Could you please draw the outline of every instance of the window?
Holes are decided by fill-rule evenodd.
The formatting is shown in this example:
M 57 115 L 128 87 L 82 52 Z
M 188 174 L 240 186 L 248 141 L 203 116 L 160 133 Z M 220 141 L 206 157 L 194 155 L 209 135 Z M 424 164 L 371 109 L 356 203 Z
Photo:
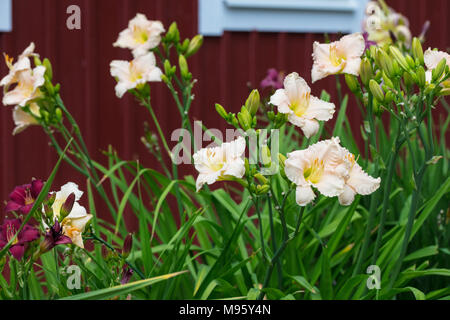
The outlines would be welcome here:
M 235 31 L 250 31 L 255 30 L 269 32 L 311 32 L 315 33 L 334 32 L 340 32 L 347 33 L 360 31 L 365 7 L 368 0 L 199 0 L 199 33 L 208 36 L 220 36 L 224 30 Z
M 11 31 L 12 29 L 12 7 L 11 0 L 0 0 L 0 32 Z

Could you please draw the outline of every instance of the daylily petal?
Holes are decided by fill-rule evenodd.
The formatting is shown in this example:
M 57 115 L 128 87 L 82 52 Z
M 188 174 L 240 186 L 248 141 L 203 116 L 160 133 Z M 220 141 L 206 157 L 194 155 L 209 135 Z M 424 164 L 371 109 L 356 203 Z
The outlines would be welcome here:
M 323 176 L 322 177 L 319 182 L 313 184 L 322 194 L 328 197 L 333 197 L 338 195 L 343 192 L 344 184 L 345 184 L 344 179 L 333 172 L 324 172 Z
M 15 259 L 20 261 L 23 257 L 25 250 L 25 248 L 23 244 L 18 244 L 10 247 L 9 250 L 12 255 Z
M 310 103 L 308 108 L 304 116 L 306 118 L 311 119 L 315 119 L 323 121 L 327 121 L 331 119 L 332 119 L 333 116 L 335 111 L 335 105 L 332 103 L 327 102 L 311 95 L 310 99 Z
M 304 134 L 307 138 L 309 138 L 315 135 L 318 131 L 320 127 L 318 121 L 311 119 L 300 118 L 294 114 L 290 114 L 287 119 L 293 124 L 301 128 Z
M 355 190 L 358 194 L 365 195 L 371 194 L 379 188 L 381 182 L 381 178 L 374 178 L 370 176 L 365 172 L 362 169 L 356 162 L 350 171 L 349 177 L 346 183 Z
M 424 58 L 425 64 L 429 70 L 431 70 L 435 69 L 442 59 L 445 59 L 448 65 L 450 66 L 450 54 L 446 53 L 446 52 L 430 50 L 432 49 L 430 47 L 424 54 Z
M 346 206 L 350 205 L 354 200 L 356 193 L 352 188 L 345 184 L 343 192 L 338 196 L 339 202 L 341 205 Z
M 304 187 L 298 186 L 296 189 L 296 201 L 299 206 L 305 206 L 314 200 L 316 196 L 310 186 L 306 186 Z

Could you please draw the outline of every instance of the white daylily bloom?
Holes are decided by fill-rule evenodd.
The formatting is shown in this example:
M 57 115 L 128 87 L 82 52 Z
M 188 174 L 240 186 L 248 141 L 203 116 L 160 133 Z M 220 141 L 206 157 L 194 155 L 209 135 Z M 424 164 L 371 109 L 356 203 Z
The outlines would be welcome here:
M 314 62 L 312 70 L 312 81 L 313 83 L 330 75 L 345 73 L 358 76 L 359 74 L 361 59 L 365 49 L 365 40 L 361 33 L 354 33 L 343 37 L 338 41 L 330 43 L 322 43 L 314 42 L 313 49 L 313 56 Z
M 341 161 L 337 162 L 337 165 L 348 169 L 348 171 L 344 178 L 345 179 L 345 183 L 343 192 L 338 196 L 339 201 L 341 205 L 350 205 L 353 201 L 356 194 L 364 195 L 368 195 L 376 191 L 379 187 L 381 182 L 381 178 L 374 178 L 368 175 L 355 160 L 355 156 L 345 148 L 341 147 L 339 149 Z
M 120 32 L 118 39 L 112 46 L 131 49 L 134 57 L 137 57 L 146 54 L 149 50 L 158 46 L 161 40 L 161 33 L 165 32 L 163 25 L 160 21 L 149 21 L 144 14 L 138 13 L 135 18 L 129 21 L 128 28 Z
M 306 137 L 308 138 L 316 134 L 319 129 L 319 124 L 317 120 L 326 121 L 330 120 L 332 118 L 335 111 L 335 105 L 332 103 L 326 102 L 316 97 L 310 95 L 311 90 L 304 79 L 295 72 L 288 75 L 284 80 L 284 89 L 279 89 L 271 96 L 270 103 L 278 107 L 278 112 L 288 114 L 288 120 L 293 124 L 301 128 Z
M 18 79 L 18 83 L 16 87 L 12 90 L 5 93 L 3 99 L 3 105 L 14 105 L 25 106 L 32 100 L 38 98 L 41 94 L 39 88 L 44 84 L 45 80 L 44 75 L 46 70 L 44 66 L 38 66 L 33 69 L 27 69 L 22 71 L 17 74 Z
M 243 159 L 243 155 L 245 151 L 246 143 L 244 137 L 240 137 L 231 142 L 222 144 L 221 146 L 209 148 L 204 148 L 196 152 L 193 157 L 196 170 L 200 172 L 196 182 L 197 191 L 199 191 L 205 183 L 211 184 L 220 179 L 225 179 L 230 176 L 241 178 L 245 175 L 245 164 Z
M 31 65 L 29 57 L 38 55 L 34 53 L 35 46 L 32 41 L 29 46 L 25 49 L 21 55 L 19 55 L 17 62 L 13 64 L 13 59 L 6 54 L 4 54 L 6 63 L 9 69 L 9 74 L 4 77 L 0 82 L 0 86 L 5 86 L 5 91 L 12 84 L 16 83 L 18 80 L 18 76 L 17 78 L 18 73 L 24 70 L 30 69 Z
M 431 83 L 432 79 L 432 70 L 434 70 L 440 62 L 444 59 L 446 60 L 446 64 L 450 67 L 450 54 L 447 53 L 442 51 L 435 51 L 430 49 L 432 48 L 429 48 L 424 54 L 424 58 L 425 64 L 428 70 L 426 72 L 426 81 L 427 83 Z M 450 86 L 450 80 L 446 81 L 445 80 L 444 86 L 447 86 L 447 83 L 449 83 L 448 86 Z
M 318 142 L 304 150 L 295 151 L 288 154 L 285 163 L 285 173 L 288 179 L 297 185 L 296 192 L 296 201 L 298 205 L 305 206 L 316 198 L 312 187 L 316 188 L 320 193 L 328 197 L 332 197 L 340 195 L 344 190 L 345 183 L 344 179 L 344 175 L 347 171 L 345 167 L 339 163 L 339 138 L 336 137 L 331 139 Z
M 72 182 L 68 182 L 68 183 L 61 187 L 60 191 L 56 192 L 55 200 L 52 206 L 53 211 L 55 219 L 59 218 L 61 209 L 62 206 L 69 196 L 70 194 L 74 193 L 75 197 L 75 201 L 72 209 L 69 215 L 62 220 L 61 224 L 63 228 L 63 232 L 66 236 L 70 237 L 73 243 L 78 246 L 82 248 L 84 247 L 82 236 L 86 225 L 92 217 L 92 215 L 87 213 L 85 208 L 78 203 L 78 202 L 83 194 L 83 192 L 78 189 L 78 185 Z
M 15 107 L 13 113 L 13 119 L 16 126 L 13 131 L 13 135 L 15 135 L 21 132 L 31 125 L 35 125 L 39 123 L 38 122 L 34 116 L 39 117 L 40 117 L 40 115 L 39 106 L 35 103 L 31 103 L 29 107 L 30 113 L 24 111 L 22 107 L 18 106 Z
M 156 60 L 154 54 L 150 52 L 150 53 L 136 58 L 130 62 L 128 61 L 115 60 L 110 63 L 110 72 L 112 76 L 117 78 L 118 82 L 115 87 L 116 95 L 120 98 L 129 90 L 135 88 L 139 85 L 152 81 L 161 81 L 162 72 L 156 65 Z

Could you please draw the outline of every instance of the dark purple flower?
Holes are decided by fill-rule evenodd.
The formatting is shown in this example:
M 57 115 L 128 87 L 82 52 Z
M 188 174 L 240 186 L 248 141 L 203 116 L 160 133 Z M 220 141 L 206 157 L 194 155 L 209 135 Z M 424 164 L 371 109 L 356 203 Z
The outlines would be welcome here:
M 29 242 L 36 240 L 39 236 L 39 231 L 35 228 L 27 224 L 26 224 L 22 230 L 18 234 L 16 238 L 9 249 L 10 253 L 18 260 L 21 260 L 24 254 L 25 250 L 25 245 Z M 6 219 L 0 227 L 0 249 L 5 247 L 8 242 L 14 237 L 22 224 L 22 221 L 19 219 Z
M 371 46 L 375 46 L 378 44 L 374 41 L 368 40 L 369 36 L 368 32 L 364 32 L 363 35 L 365 42 L 365 50 L 369 49 Z
M 125 264 L 122 270 L 122 275 L 120 283 L 123 285 L 128 283 L 130 280 L 133 274 L 133 270 L 126 265 Z
M 14 211 L 19 212 L 23 214 L 28 214 L 32 207 L 35 201 L 39 195 L 43 187 L 43 183 L 42 180 L 34 180 L 29 184 L 15 187 L 13 191 L 9 196 L 9 200 L 6 206 L 6 212 Z
M 283 74 L 275 69 L 273 68 L 272 68 L 267 71 L 267 75 L 266 76 L 261 82 L 260 87 L 263 89 L 270 87 L 275 89 L 279 89 L 283 88 Z
M 68 244 L 72 243 L 72 242 L 71 238 L 63 234 L 63 228 L 59 223 L 57 220 L 54 225 L 55 226 L 50 227 L 45 235 L 44 241 L 40 244 L 41 252 L 43 253 L 49 251 L 55 247 L 57 245 L 64 244 Z

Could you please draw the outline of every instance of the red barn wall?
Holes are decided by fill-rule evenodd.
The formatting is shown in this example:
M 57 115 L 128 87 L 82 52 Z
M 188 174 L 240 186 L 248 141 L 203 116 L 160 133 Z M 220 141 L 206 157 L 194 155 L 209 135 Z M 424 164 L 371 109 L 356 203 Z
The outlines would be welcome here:
M 111 143 L 123 159 L 139 158 L 147 166 L 158 167 L 157 161 L 148 154 L 140 141 L 143 131 L 143 118 L 151 123 L 148 114 L 127 95 L 121 100 L 114 95 L 115 80 L 109 75 L 109 62 L 114 59 L 130 59 L 129 50 L 111 47 L 119 32 L 127 26 L 127 22 L 138 12 L 145 13 L 148 18 L 162 21 L 167 28 L 172 21 L 177 21 L 183 37 L 191 37 L 197 33 L 198 17 L 198 4 L 195 0 L 13 0 L 13 32 L 0 33 L 0 51 L 16 56 L 33 40 L 38 52 L 52 61 L 55 81 L 61 83 L 61 94 L 68 108 L 77 120 L 93 157 L 103 163 L 105 159 L 101 152 Z M 323 35 L 316 34 L 239 32 L 225 32 L 222 37 L 207 37 L 201 52 L 191 59 L 191 72 L 199 80 L 195 90 L 195 100 L 191 109 L 192 117 L 200 119 L 209 127 L 224 129 L 223 123 L 214 110 L 214 103 L 219 102 L 230 111 L 238 111 L 248 93 L 248 81 L 256 87 L 265 75 L 267 69 L 272 67 L 289 72 L 296 71 L 310 82 L 312 44 L 314 40 L 323 41 Z M 12 107 L 0 107 L 0 199 L 5 199 L 15 185 L 26 183 L 33 177 L 46 179 L 56 162 L 56 156 L 41 128 L 33 127 L 14 137 L 10 134 L 13 129 Z M 389 0 L 389 4 L 410 19 L 413 34 L 419 34 L 423 23 L 428 19 L 432 22 L 427 38 L 427 45 L 445 50 L 450 42 L 448 19 L 450 3 L 446 0 Z M 177 109 L 163 84 L 152 84 L 152 101 L 167 137 L 180 124 Z M 66 8 L 73 4 L 80 6 L 82 13 L 82 30 L 67 30 L 66 25 Z M 85 183 L 81 176 L 64 163 L 55 181 L 55 189 L 67 181 L 77 181 L 85 190 Z M 337 101 L 334 78 L 330 77 L 312 86 L 314 95 L 318 95 L 323 88 L 331 93 L 333 101 Z M 348 114 L 355 129 L 355 134 L 359 135 L 360 113 L 350 107 Z M 8 68 L 1 62 L 0 75 L 5 75 Z

